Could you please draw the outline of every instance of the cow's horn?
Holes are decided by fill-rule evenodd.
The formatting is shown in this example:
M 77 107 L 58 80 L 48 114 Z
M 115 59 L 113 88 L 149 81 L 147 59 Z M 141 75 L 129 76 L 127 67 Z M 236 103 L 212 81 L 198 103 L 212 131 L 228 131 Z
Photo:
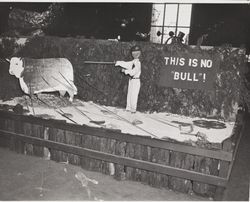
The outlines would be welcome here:
M 10 59 L 6 58 L 5 57 L 5 61 L 9 63 L 10 63 Z

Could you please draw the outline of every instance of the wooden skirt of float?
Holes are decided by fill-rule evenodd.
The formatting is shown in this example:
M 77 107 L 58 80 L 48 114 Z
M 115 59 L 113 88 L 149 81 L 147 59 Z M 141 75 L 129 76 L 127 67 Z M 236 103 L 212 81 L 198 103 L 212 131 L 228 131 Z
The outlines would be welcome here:
M 134 180 L 154 187 L 165 188 L 187 193 L 194 193 L 217 199 L 221 198 L 226 185 L 229 179 L 235 156 L 242 132 L 244 124 L 235 124 L 232 136 L 224 141 L 219 148 L 200 147 L 178 142 L 151 138 L 152 137 L 134 135 L 122 133 L 121 130 L 91 127 L 86 125 L 69 124 L 65 121 L 50 119 L 45 119 L 28 115 L 19 115 L 9 111 L 0 110 L 0 146 L 9 148 L 19 153 L 44 157 L 49 150 L 50 155 L 50 159 L 59 162 L 68 162 L 71 164 L 78 165 L 87 170 L 95 171 L 114 176 L 117 180 Z

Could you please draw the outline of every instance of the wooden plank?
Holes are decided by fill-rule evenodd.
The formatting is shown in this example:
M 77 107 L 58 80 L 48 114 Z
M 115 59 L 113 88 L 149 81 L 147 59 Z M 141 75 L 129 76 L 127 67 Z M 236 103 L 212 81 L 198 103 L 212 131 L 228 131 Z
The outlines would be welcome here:
M 115 155 L 113 154 L 115 154 L 115 150 L 116 140 L 114 139 L 110 139 L 110 141 L 108 141 L 108 148 L 109 154 Z M 106 158 L 106 161 L 110 162 L 109 163 L 109 171 L 110 175 L 115 175 L 115 163 L 123 163 L 121 162 L 115 162 L 110 159 L 108 161 Z M 112 173 L 114 170 L 114 174 Z M 103 159 L 105 160 L 105 158 Z
M 4 130 L 5 128 L 5 119 L 0 116 L 0 129 Z
M 31 128 L 32 136 L 44 139 L 44 127 L 41 125 L 33 124 Z M 33 154 L 36 156 L 43 157 L 44 151 L 44 147 L 40 146 L 33 145 Z
M 228 180 L 228 178 L 227 180 L 229 170 L 230 162 L 224 161 L 220 161 L 219 176 L 220 177 L 226 178 L 226 184 Z M 214 197 L 215 200 L 222 200 L 225 188 L 224 186 L 222 187 L 217 187 L 216 190 Z M 227 151 L 231 151 L 232 147 L 232 141 L 230 139 L 226 139 L 223 143 L 223 150 Z
M 152 172 L 145 170 L 142 169 L 140 173 L 141 175 L 141 177 L 140 181 L 144 184 L 148 184 L 155 187 L 155 181 L 153 177 L 154 176 L 154 172 Z M 151 147 L 143 145 L 142 144 L 141 151 L 141 160 L 151 162 L 151 156 L 152 150 L 151 152 Z
M 14 130 L 15 132 L 15 120 L 10 119 L 6 119 L 5 122 L 5 127 L 4 125 L 5 130 L 8 130 L 13 132 Z
M 82 136 L 78 133 L 75 133 L 75 145 L 80 147 L 81 145 L 82 140 Z M 74 155 L 74 159 L 73 162 L 70 162 L 75 165 L 80 165 L 80 156 L 78 155 Z
M 62 121 L 58 120 L 50 119 L 52 120 L 43 119 L 36 117 L 24 115 L 19 115 L 9 112 L 0 112 L 0 116 L 1 115 L 14 119 L 19 119 L 22 121 L 30 121 L 31 123 L 35 123 L 42 124 L 48 127 L 59 128 L 63 130 L 67 130 L 75 132 L 78 132 L 83 135 L 90 134 L 96 136 L 110 138 L 118 140 L 123 142 L 127 142 L 161 148 L 170 150 L 180 152 L 212 158 L 228 161 L 232 161 L 232 152 L 225 151 L 221 150 L 214 150 L 196 147 L 186 145 L 179 143 L 173 143 L 158 139 L 153 139 L 149 137 L 135 135 L 127 134 L 122 133 L 116 130 L 99 128 L 92 127 L 84 125 L 83 126 L 69 123 L 62 124 Z
M 55 128 L 51 128 L 47 127 L 48 129 L 48 140 L 52 141 L 56 141 L 56 137 L 55 136 L 56 130 Z M 46 148 L 48 148 L 50 152 L 50 159 L 55 161 L 59 161 L 57 159 L 57 151 L 55 149 L 51 148 L 50 148 L 46 146 Z
M 115 179 L 120 180 L 125 180 L 125 166 L 122 164 L 115 164 L 115 176 L 114 174 Z M 126 142 L 124 142 L 116 141 L 115 146 L 115 155 L 124 157 L 125 155 Z
M 156 163 L 162 164 L 165 165 L 169 165 L 170 152 L 171 151 L 158 148 L 151 148 L 151 162 Z M 153 176 L 154 179 L 155 177 L 155 185 L 153 186 L 158 187 L 169 188 L 168 184 L 169 182 L 169 177 L 170 176 L 159 173 L 154 173 Z
M 98 137 L 94 136 L 92 136 L 92 144 L 90 149 L 97 150 L 95 151 L 100 151 L 101 144 L 100 140 L 102 140 Z M 91 170 L 94 171 L 100 172 L 101 171 L 101 167 L 102 161 L 98 159 L 94 159 L 92 160 L 93 162 L 93 166 Z
M 155 185 L 155 181 L 153 175 L 154 177 L 154 172 L 149 171 L 144 169 L 135 168 L 134 171 L 135 172 L 134 177 L 135 180 L 144 183 L 142 184 L 147 184 L 153 186 Z M 151 148 L 147 146 L 143 145 L 138 145 L 138 144 L 134 147 L 135 149 L 134 158 L 140 160 L 151 162 Z
M 171 143 L 163 140 L 157 139 L 153 139 L 142 136 L 133 135 L 114 132 L 112 131 L 106 131 L 105 133 L 101 133 L 101 132 L 97 133 L 93 133 L 93 135 L 101 136 L 103 137 L 107 137 L 121 141 L 128 142 L 136 144 L 140 144 L 145 145 L 152 147 L 156 147 L 180 152 L 191 154 L 202 156 L 219 159 L 229 161 L 233 160 L 232 159 L 232 153 L 219 150 L 212 150 L 189 146 L 178 143 Z M 107 132 L 107 135 L 103 135 L 106 134 Z M 91 134 L 91 132 L 88 133 Z
M 229 166 L 229 170 L 227 175 L 227 179 L 229 180 L 232 170 L 232 168 L 234 164 L 235 158 L 238 150 L 239 144 L 241 140 L 244 130 L 245 132 L 246 125 L 246 121 L 245 121 L 242 123 L 243 125 L 239 127 L 239 130 L 237 130 L 238 135 L 237 136 L 238 138 L 234 141 L 233 142 L 234 145 L 232 146 L 234 147 L 233 156 L 232 160 Z
M 213 159 L 209 158 L 201 157 L 196 156 L 195 159 L 194 170 L 201 173 L 213 175 L 218 176 L 219 171 L 218 168 L 218 160 Z M 193 189 L 194 193 L 202 195 L 208 197 L 213 197 L 215 192 L 216 187 L 212 185 L 210 185 L 206 183 L 198 182 L 194 181 L 193 184 Z
M 11 119 L 6 119 L 5 122 L 5 129 L 9 131 L 13 131 L 11 132 L 15 131 L 15 121 Z M 16 140 L 14 136 L 11 136 L 10 139 L 9 143 L 11 144 L 9 146 L 10 150 L 15 151 L 15 144 Z
M 63 143 L 55 142 L 48 140 L 41 139 L 34 137 L 25 136 L 21 134 L 17 134 L 13 132 L 8 131 L 0 130 L 0 135 L 6 135 L 4 136 L 12 135 L 17 137 L 15 138 L 20 138 L 24 141 L 30 143 L 48 147 L 51 148 L 62 151 L 91 158 L 103 160 L 120 164 L 123 164 L 131 167 L 135 167 L 140 169 L 144 169 L 150 171 L 164 174 L 178 177 L 193 180 L 224 187 L 226 185 L 227 179 L 223 177 L 220 177 L 196 172 L 179 168 L 174 168 L 170 166 L 162 165 L 135 159 L 128 158 L 105 153 L 99 151 L 95 151 L 85 148 L 69 145 Z
M 180 168 L 188 170 L 192 170 L 191 169 L 193 165 L 193 161 L 192 156 L 191 156 L 188 154 L 172 151 L 170 153 L 170 165 L 173 167 Z M 171 176 L 170 178 L 169 176 L 169 187 L 170 189 L 175 190 L 186 193 L 190 192 L 192 189 L 192 185 L 191 180 L 180 178 L 175 176 Z
M 142 160 L 142 145 L 138 144 L 135 144 L 134 151 L 134 158 L 137 159 Z M 133 177 L 134 175 L 134 180 L 137 181 L 139 181 L 140 183 L 141 179 L 141 169 L 140 169 L 136 167 L 135 167 L 133 171 L 134 172 Z
M 10 138 L 5 136 L 0 136 L 0 146 L 3 147 L 7 147 L 8 148 L 10 144 Z M 0 129 L 5 130 L 6 130 L 5 127 L 5 122 L 6 120 L 4 118 L 0 117 Z
M 85 155 L 81 156 L 81 166 L 83 169 L 90 170 L 90 165 L 91 167 L 90 163 L 91 159 Z M 81 146 L 84 150 L 84 148 L 89 148 L 91 143 L 91 136 L 87 135 L 86 135 L 82 137 L 82 142 Z
M 100 151 L 104 153 L 115 154 L 115 150 L 116 140 L 108 138 L 101 138 L 101 140 Z M 113 162 L 102 159 L 101 170 L 102 173 L 114 176 L 115 174 L 115 164 Z
M 125 157 L 130 158 L 134 158 L 135 152 L 135 144 L 127 142 L 126 147 Z M 125 168 L 126 178 L 126 179 L 133 180 L 134 180 L 135 177 L 134 176 L 135 172 L 134 171 L 135 168 L 127 166 L 125 166 L 124 170 Z
M 45 159 L 50 160 L 51 158 L 51 150 L 49 148 L 45 147 L 44 148 L 43 155 Z M 44 128 L 44 132 L 43 136 L 45 140 L 49 140 L 49 129 L 50 128 L 46 127 Z
M 108 141 L 111 139 L 103 138 L 101 138 L 100 147 L 100 151 L 104 153 L 108 153 L 108 143 L 109 145 Z M 101 171 L 102 173 L 107 175 L 108 173 L 109 175 L 109 163 L 105 161 L 102 160 L 101 167 Z
M 58 150 L 57 154 L 58 156 L 58 161 L 62 163 L 66 163 L 64 162 L 68 163 L 69 159 L 68 157 L 68 153 L 69 152 L 65 151 Z M 56 142 L 65 143 L 65 138 L 66 140 L 65 133 L 66 131 L 61 129 L 57 129 L 57 131 L 55 135 L 56 135 Z
M 24 154 L 24 142 L 20 140 L 15 140 L 15 150 L 16 152 Z M 23 123 L 20 121 L 16 120 L 14 124 L 15 124 L 15 132 L 17 133 L 21 133 L 22 135 L 24 130 L 23 127 Z
M 76 145 L 75 138 L 75 133 L 71 131 L 65 131 L 65 143 L 71 145 Z M 68 162 L 71 164 L 75 164 L 74 159 L 75 161 L 75 155 L 73 154 L 67 153 Z
M 66 151 L 62 151 L 59 149 L 58 148 L 57 154 L 57 158 L 58 162 L 65 163 L 65 162 L 68 163 L 68 152 Z M 56 141 L 55 139 L 56 142 L 65 143 L 65 131 L 61 129 L 56 129 L 55 137 Z
M 32 126 L 31 124 L 27 122 L 28 123 L 23 123 L 24 131 L 25 136 L 32 136 Z M 24 146 L 24 154 L 31 155 L 33 155 L 33 145 L 28 143 L 25 143 Z
M 50 128 L 48 132 L 49 132 L 49 139 L 54 141 L 57 142 L 64 143 L 65 141 L 65 131 L 64 131 L 60 129 L 54 128 Z M 51 159 L 58 162 L 68 162 L 67 153 L 60 150 L 59 149 L 51 148 Z M 46 144 L 45 146 L 47 147 Z

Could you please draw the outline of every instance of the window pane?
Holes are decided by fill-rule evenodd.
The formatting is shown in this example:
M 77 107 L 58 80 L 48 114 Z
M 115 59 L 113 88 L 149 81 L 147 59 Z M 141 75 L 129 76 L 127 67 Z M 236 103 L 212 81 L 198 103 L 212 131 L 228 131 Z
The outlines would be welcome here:
M 150 41 L 154 43 L 161 43 L 161 41 L 162 35 L 159 35 L 158 37 L 157 32 L 160 31 L 161 33 L 162 29 L 161 27 L 151 27 L 150 36 Z
M 178 26 L 190 26 L 191 16 L 192 9 L 192 5 L 188 4 L 184 5 L 180 4 L 179 7 L 179 13 L 178 22 Z
M 175 27 L 165 27 L 164 30 L 163 43 L 164 44 L 167 40 L 169 37 L 169 33 L 171 30 L 174 34 L 175 32 Z
M 183 43 L 188 44 L 189 44 L 189 34 L 190 28 L 179 28 L 178 26 L 177 31 L 178 34 L 177 35 L 178 37 L 179 32 L 183 32 L 185 34 L 183 38 Z
M 177 12 L 177 10 L 178 4 L 166 4 L 165 20 L 165 21 L 164 25 L 167 26 L 176 26 Z
M 177 30 L 177 36 L 180 31 L 183 32 L 186 36 L 189 32 L 190 28 L 182 28 L 178 27 Z
M 165 43 L 169 37 L 169 32 L 172 31 L 177 37 L 180 31 L 184 33 L 185 34 L 183 38 L 185 43 L 188 40 L 190 28 L 191 16 L 192 8 L 192 4 L 176 4 L 178 3 L 173 4 L 171 3 L 159 4 L 155 3 L 157 4 L 152 4 L 152 17 L 151 24 L 150 41 L 154 42 L 155 43 Z M 162 32 L 162 26 L 164 26 L 165 27 L 163 33 Z M 165 17 L 164 15 L 164 10 L 165 11 Z M 165 18 L 163 21 L 164 16 Z M 178 14 L 178 19 L 177 17 Z
M 162 26 L 163 24 L 164 8 L 164 4 L 153 4 L 152 11 L 151 25 L 153 25 Z

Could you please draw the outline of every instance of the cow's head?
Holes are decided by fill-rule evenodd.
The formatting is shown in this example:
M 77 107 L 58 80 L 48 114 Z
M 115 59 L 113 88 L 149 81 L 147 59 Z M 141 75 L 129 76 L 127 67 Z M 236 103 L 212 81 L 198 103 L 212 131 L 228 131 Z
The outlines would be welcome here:
M 23 62 L 21 58 L 16 57 L 12 57 L 10 61 L 10 65 L 9 72 L 11 75 L 15 75 L 18 78 L 20 78 L 24 69 L 23 64 Z

